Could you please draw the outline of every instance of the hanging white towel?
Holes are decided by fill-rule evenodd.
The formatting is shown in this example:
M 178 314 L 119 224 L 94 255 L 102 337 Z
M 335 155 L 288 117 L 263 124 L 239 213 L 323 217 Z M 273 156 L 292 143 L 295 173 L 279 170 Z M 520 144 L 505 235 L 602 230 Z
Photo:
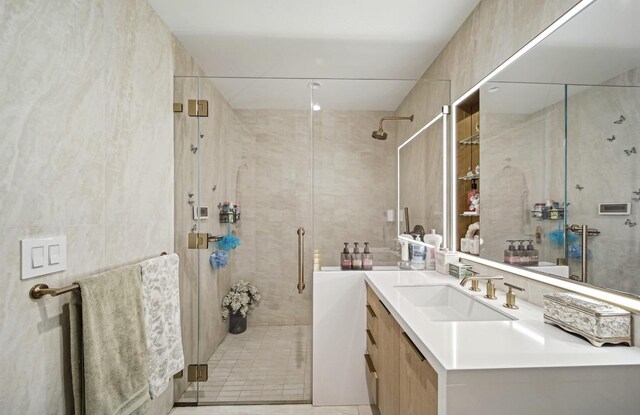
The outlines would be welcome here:
M 182 344 L 180 314 L 179 281 L 179 258 L 177 254 L 171 254 L 158 257 L 140 263 L 142 270 L 143 300 L 146 326 L 149 363 L 149 390 L 151 398 L 155 398 L 163 392 L 168 386 L 171 376 L 184 368 L 184 356 Z

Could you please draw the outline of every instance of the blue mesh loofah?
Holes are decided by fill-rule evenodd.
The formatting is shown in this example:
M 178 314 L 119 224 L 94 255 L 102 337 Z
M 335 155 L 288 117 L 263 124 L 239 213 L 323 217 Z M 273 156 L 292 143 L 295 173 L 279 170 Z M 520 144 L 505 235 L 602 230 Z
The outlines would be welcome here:
M 558 228 L 546 234 L 553 245 L 562 246 L 564 243 L 564 233 L 561 228 Z M 579 239 L 578 235 L 572 232 L 567 232 L 569 245 L 573 243 Z
M 580 241 L 576 242 L 569 245 L 568 250 L 568 255 L 570 259 L 579 260 L 583 259 L 582 258 L 582 245 Z M 592 258 L 591 250 L 587 248 L 587 258 L 590 259 Z
M 232 234 L 227 234 L 219 241 L 218 242 L 218 247 L 223 250 L 228 251 L 235 248 L 240 245 L 240 241 L 239 238 Z
M 228 261 L 228 253 L 222 250 L 217 250 L 212 253 L 212 254 L 209 261 L 212 266 L 217 269 L 223 268 L 227 265 Z

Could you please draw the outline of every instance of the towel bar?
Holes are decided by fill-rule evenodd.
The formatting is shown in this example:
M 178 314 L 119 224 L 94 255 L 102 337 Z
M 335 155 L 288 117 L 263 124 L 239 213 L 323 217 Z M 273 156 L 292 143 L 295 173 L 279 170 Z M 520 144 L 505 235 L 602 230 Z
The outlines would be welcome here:
M 79 290 L 80 286 L 77 284 L 71 284 L 71 285 L 59 288 L 51 288 L 46 284 L 37 284 L 32 287 L 29 292 L 29 297 L 35 300 L 40 299 L 46 295 L 50 295 L 53 297 L 69 292 Z M 163 252 L 159 255 L 162 256 L 167 255 L 167 252 Z

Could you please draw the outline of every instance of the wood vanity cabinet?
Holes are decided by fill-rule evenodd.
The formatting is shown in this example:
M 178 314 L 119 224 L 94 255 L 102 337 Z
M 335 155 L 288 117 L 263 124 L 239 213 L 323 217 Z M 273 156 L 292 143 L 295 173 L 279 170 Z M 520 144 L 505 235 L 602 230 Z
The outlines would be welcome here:
M 370 394 L 377 405 L 381 415 L 437 415 L 437 374 L 368 285 L 367 286 L 367 351 L 366 356 L 369 373 Z M 376 387 L 371 387 L 374 382 Z

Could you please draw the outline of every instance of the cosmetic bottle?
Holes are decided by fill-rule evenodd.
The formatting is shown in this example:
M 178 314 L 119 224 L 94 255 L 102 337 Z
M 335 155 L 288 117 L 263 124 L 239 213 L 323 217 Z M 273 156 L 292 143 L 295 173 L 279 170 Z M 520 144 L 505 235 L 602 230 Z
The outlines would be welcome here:
M 520 266 L 525 266 L 529 265 L 529 258 L 525 249 L 524 242 L 524 240 L 518 240 L 520 243 L 517 250 L 518 257 L 518 261 L 517 265 Z
M 401 247 L 401 259 L 398 263 L 398 267 L 401 269 L 411 269 L 410 254 L 409 250 L 411 245 L 407 240 L 413 237 L 409 234 L 403 234 L 399 236 L 405 239 L 399 239 Z
M 369 246 L 369 242 L 365 242 L 365 245 L 364 252 L 362 255 L 362 269 L 365 270 L 372 270 L 373 266 L 373 256 L 370 250 Z
M 436 234 L 435 229 L 432 229 L 430 234 L 426 234 L 423 239 L 425 243 L 429 244 L 431 246 L 426 247 L 426 270 L 436 270 L 436 259 L 435 257 L 436 253 L 440 248 L 443 239 L 441 235 Z
M 471 212 L 479 213 L 479 211 L 476 211 L 476 200 L 479 195 L 478 186 L 476 179 L 472 179 L 474 180 L 471 180 L 471 190 L 467 193 L 467 198 L 469 209 L 467 209 Z
M 516 253 L 516 249 L 514 244 L 515 240 L 506 240 L 509 244 L 508 249 L 504 249 L 504 262 L 511 265 L 515 265 L 514 264 Z
M 353 252 L 351 256 L 351 269 L 355 270 L 359 270 L 362 269 L 362 255 L 359 250 L 359 246 L 358 248 L 359 243 L 358 242 L 354 242 L 354 247 L 355 245 Z
M 349 251 L 348 245 L 348 241 L 344 243 L 344 248 L 341 254 L 341 269 L 344 270 L 351 270 L 352 263 L 351 259 L 351 255 Z
M 529 244 L 528 244 L 526 249 L 529 257 L 529 266 L 538 266 L 539 264 L 539 254 L 538 250 L 534 248 L 533 244 L 533 240 L 528 240 Z
M 424 245 L 412 244 L 412 251 L 411 268 L 417 270 L 425 270 L 426 254 L 426 248 Z M 420 242 L 421 240 L 419 235 L 416 235 L 415 238 L 416 241 Z

